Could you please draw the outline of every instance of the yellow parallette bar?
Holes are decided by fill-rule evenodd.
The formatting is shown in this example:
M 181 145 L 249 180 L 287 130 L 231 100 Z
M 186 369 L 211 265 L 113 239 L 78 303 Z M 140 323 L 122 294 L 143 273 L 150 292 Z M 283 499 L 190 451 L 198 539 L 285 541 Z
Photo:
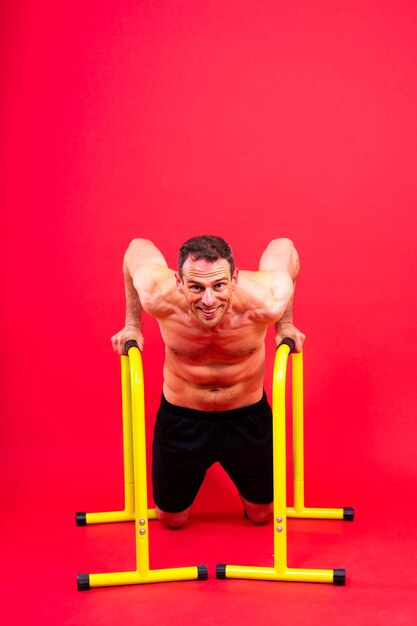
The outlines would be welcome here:
M 117 522 L 132 521 L 135 519 L 134 512 L 128 511 L 111 511 L 107 512 L 86 513 L 86 524 L 107 523 Z
M 297 509 L 290 507 L 287 510 L 287 516 L 291 518 L 321 519 L 333 519 L 335 520 L 340 519 L 344 520 L 344 509 L 332 508 L 311 508 L 305 507 L 302 509 Z
M 195 565 L 194 567 L 173 568 L 150 570 L 144 575 L 140 575 L 138 571 L 91 574 L 89 576 L 89 583 L 91 588 L 96 587 L 104 587 L 126 585 L 144 584 L 162 582 L 170 582 L 188 580 L 196 580 L 198 577 L 198 569 Z
M 334 570 L 325 570 L 285 568 L 284 570 L 277 570 L 274 568 L 226 565 L 226 578 L 239 578 L 256 580 L 275 581 L 302 582 L 330 583 L 334 582 Z

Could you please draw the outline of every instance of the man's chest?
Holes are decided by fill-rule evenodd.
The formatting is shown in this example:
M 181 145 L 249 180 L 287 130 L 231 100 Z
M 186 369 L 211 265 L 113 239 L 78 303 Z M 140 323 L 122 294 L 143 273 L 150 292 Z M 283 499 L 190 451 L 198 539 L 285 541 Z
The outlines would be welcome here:
M 231 363 L 238 362 L 256 352 L 263 344 L 266 332 L 266 328 L 242 321 L 236 326 L 230 325 L 207 330 L 183 319 L 181 323 L 160 323 L 160 330 L 167 349 L 179 359 L 196 363 Z

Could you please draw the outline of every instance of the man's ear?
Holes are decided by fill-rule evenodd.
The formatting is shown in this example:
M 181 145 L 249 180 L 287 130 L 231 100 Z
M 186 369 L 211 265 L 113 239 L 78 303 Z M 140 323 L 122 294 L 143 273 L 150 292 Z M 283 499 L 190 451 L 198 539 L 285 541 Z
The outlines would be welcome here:
M 235 268 L 232 277 L 232 288 L 233 290 L 236 289 L 238 281 L 238 278 L 239 272 L 238 268 Z
M 175 272 L 176 286 L 179 293 L 183 295 L 184 293 L 184 286 L 180 276 L 178 272 Z

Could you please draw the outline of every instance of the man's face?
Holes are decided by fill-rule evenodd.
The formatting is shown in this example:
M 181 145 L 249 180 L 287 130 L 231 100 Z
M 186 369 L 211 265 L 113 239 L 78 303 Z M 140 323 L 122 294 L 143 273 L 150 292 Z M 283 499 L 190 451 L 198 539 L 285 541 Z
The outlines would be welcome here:
M 184 263 L 182 270 L 182 279 L 176 273 L 177 289 L 184 296 L 191 311 L 200 323 L 207 327 L 214 327 L 219 323 L 230 307 L 232 299 L 232 294 L 237 284 L 238 270 L 236 269 L 231 277 L 229 262 L 224 259 L 219 259 L 214 262 L 208 262 L 204 260 L 193 261 L 190 256 Z

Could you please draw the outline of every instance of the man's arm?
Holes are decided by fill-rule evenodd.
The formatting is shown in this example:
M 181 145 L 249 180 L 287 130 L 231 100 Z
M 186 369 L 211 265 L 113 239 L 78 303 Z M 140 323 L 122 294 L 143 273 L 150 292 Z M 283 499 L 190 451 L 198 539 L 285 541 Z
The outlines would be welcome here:
M 272 291 L 278 294 L 280 292 L 282 283 L 284 277 L 291 278 L 293 285 L 293 291 L 283 314 L 275 324 L 276 332 L 275 341 L 277 348 L 284 337 L 291 337 L 295 343 L 295 351 L 300 352 L 306 336 L 293 325 L 293 311 L 295 287 L 300 268 L 299 257 L 292 241 L 286 238 L 274 239 L 269 243 L 260 260 L 260 270 L 268 272 L 271 277 L 272 283 Z
M 126 308 L 125 327 L 111 338 L 114 350 L 121 354 L 125 354 L 124 345 L 129 340 L 134 340 L 138 343 L 139 349 L 143 351 L 144 341 L 142 331 L 142 316 L 143 304 L 149 300 L 158 274 L 162 268 L 168 268 L 163 256 L 150 240 L 142 239 L 134 239 L 130 244 L 124 256 L 123 267 L 124 282 L 125 288 Z

